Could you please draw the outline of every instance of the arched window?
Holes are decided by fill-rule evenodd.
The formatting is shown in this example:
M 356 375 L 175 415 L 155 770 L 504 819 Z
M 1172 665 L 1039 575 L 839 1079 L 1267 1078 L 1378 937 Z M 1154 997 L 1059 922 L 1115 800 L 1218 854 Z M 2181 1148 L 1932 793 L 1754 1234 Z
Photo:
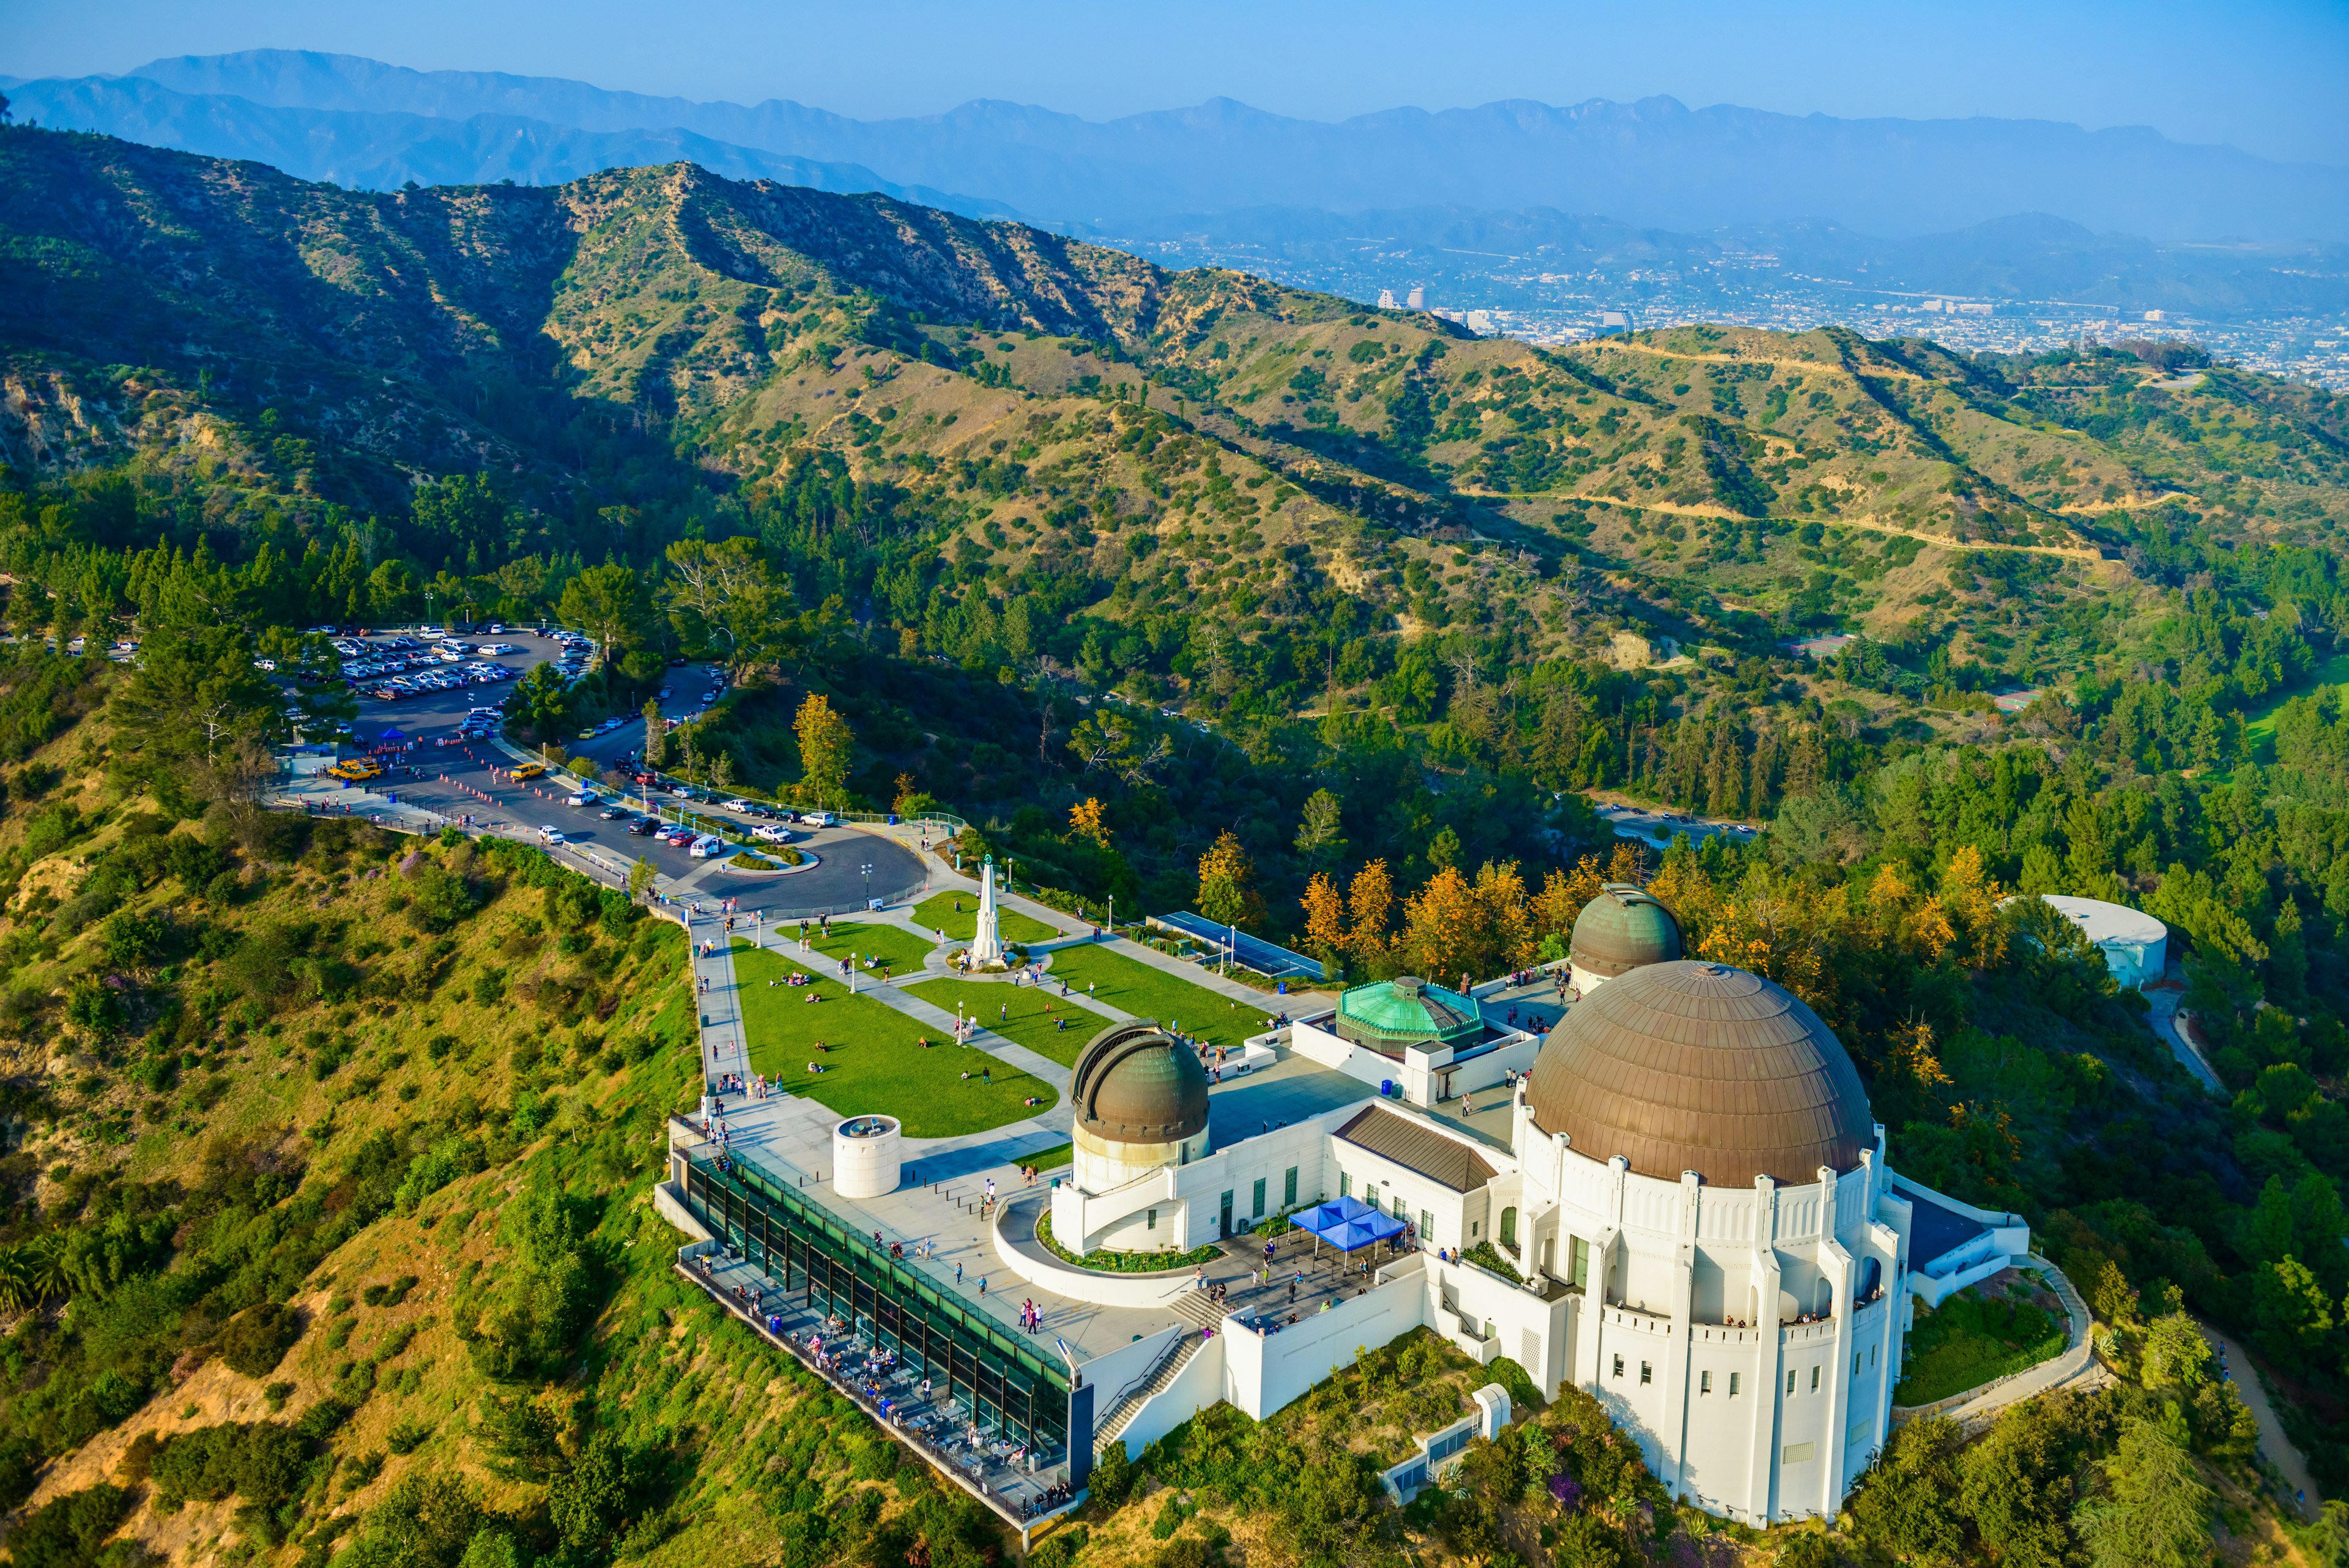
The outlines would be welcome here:
M 1513 1207 L 1504 1207 L 1499 1222 L 1499 1244 L 1503 1249 L 1513 1250 L 1516 1247 L 1516 1210 Z
M 1878 1259 L 1868 1257 L 1861 1262 L 1856 1295 L 1856 1303 L 1867 1301 L 1879 1286 L 1882 1273 L 1881 1264 Z

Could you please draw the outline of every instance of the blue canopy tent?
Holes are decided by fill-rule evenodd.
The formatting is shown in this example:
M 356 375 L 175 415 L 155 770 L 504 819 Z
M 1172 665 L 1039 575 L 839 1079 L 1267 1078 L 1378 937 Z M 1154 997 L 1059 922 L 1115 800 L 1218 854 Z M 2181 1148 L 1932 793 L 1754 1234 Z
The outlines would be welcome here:
M 1406 1229 L 1404 1222 L 1350 1196 L 1342 1196 L 1296 1216 L 1296 1224 L 1317 1237 L 1317 1257 L 1319 1244 L 1326 1242 L 1345 1252 L 1398 1236 Z
M 389 743 L 402 742 L 407 738 L 401 731 L 394 727 L 384 731 L 378 737 L 379 742 Z

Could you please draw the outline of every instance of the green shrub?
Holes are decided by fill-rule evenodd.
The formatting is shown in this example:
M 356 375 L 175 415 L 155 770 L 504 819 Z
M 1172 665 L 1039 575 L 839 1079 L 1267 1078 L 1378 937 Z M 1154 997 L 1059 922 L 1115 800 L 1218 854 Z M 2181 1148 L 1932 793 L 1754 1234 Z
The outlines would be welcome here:
M 86 1568 L 98 1560 L 101 1544 L 119 1525 L 137 1500 L 131 1490 L 103 1484 L 59 1497 L 30 1515 L 9 1537 L 8 1545 L 15 1568 Z
M 236 1371 L 249 1377 L 260 1378 L 275 1370 L 288 1349 L 301 1337 L 304 1325 L 299 1311 L 285 1303 L 265 1303 L 242 1312 L 226 1325 L 219 1342 L 221 1359 Z

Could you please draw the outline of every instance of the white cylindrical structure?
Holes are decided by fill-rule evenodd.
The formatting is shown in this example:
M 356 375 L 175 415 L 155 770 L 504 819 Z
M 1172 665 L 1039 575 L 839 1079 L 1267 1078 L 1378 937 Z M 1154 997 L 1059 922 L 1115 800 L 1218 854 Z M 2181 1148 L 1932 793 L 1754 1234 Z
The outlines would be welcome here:
M 897 1189 L 901 1174 L 901 1125 L 896 1118 L 878 1114 L 850 1117 L 835 1125 L 833 1141 L 833 1185 L 840 1196 L 854 1199 L 873 1199 Z

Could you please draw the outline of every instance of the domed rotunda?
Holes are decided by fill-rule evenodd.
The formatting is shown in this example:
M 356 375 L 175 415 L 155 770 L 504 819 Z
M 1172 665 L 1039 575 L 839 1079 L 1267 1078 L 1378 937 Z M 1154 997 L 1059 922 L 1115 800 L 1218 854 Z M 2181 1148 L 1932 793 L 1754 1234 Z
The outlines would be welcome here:
M 1571 932 L 1569 946 L 1570 978 L 1583 997 L 1638 967 L 1675 961 L 1683 957 L 1682 931 L 1670 909 L 1643 888 L 1629 883 L 1609 883 L 1580 910 Z
M 1692 1170 L 1709 1184 L 1751 1186 L 1756 1175 L 1792 1184 L 1814 1180 L 1820 1168 L 1851 1170 L 1874 1139 L 1865 1090 L 1841 1043 L 1807 1004 L 1763 977 L 1717 964 L 1680 961 L 1639 966 L 1568 1009 L 1536 1060 L 1527 1096 L 1530 1116 L 1545 1134 L 1566 1134 L 1574 1151 L 1602 1163 L 1620 1154 L 1634 1172 L 1671 1181 Z
M 1073 1068 L 1069 1093 L 1074 1112 L 1073 1153 L 1077 1184 L 1089 1192 L 1107 1192 L 1149 1172 L 1169 1166 L 1183 1167 L 1208 1153 L 1208 1076 L 1196 1053 L 1149 1020 L 1112 1025 L 1098 1033 L 1081 1051 Z

